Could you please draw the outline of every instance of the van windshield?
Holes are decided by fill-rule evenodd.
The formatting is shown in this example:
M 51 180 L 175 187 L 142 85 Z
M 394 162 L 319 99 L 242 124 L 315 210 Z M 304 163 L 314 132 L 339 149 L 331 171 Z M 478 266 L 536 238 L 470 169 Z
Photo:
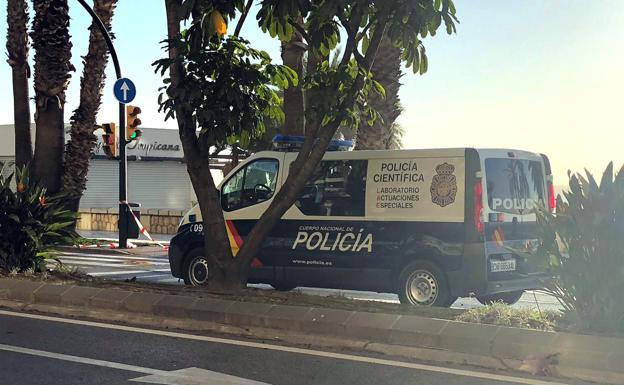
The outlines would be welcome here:
M 515 214 L 525 214 L 531 212 L 536 204 L 544 206 L 545 202 L 545 180 L 541 162 L 522 159 L 513 159 L 491 158 L 485 160 L 488 205 L 491 210 L 499 212 L 505 212 Z

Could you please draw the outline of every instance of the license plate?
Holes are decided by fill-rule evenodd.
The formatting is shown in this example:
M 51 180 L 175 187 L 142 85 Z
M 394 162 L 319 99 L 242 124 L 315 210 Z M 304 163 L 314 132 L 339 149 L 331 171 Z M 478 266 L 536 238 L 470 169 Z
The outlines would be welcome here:
M 512 271 L 516 270 L 516 261 L 515 259 L 512 259 L 508 260 L 491 260 L 490 263 L 491 268 L 491 272 L 499 272 Z

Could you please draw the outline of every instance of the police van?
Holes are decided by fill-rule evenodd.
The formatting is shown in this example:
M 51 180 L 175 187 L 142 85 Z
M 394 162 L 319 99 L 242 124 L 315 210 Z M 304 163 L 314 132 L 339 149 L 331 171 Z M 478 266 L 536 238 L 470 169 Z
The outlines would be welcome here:
M 333 288 L 397 293 L 402 303 L 419 305 L 450 306 L 458 297 L 475 296 L 484 303 L 500 300 L 509 303 L 517 302 L 524 290 L 543 287 L 547 274 L 539 270 L 534 262 L 513 252 L 517 250 L 535 250 L 539 241 L 536 234 L 536 216 L 532 209 L 537 205 L 554 208 L 555 200 L 549 159 L 544 155 L 525 151 L 502 149 L 451 148 L 435 149 L 361 151 L 328 151 L 305 186 L 297 201 L 274 227 L 252 264 L 249 282 L 269 284 L 279 290 L 288 290 L 298 286 Z M 268 208 L 276 192 L 284 182 L 297 153 L 289 150 L 288 138 L 282 138 L 276 151 L 265 151 L 254 154 L 232 170 L 218 187 L 230 242 L 235 255 L 261 214 Z M 203 229 L 200 209 L 196 206 L 183 217 L 177 235 L 170 241 L 169 258 L 172 274 L 191 285 L 201 285 L 207 281 L 208 266 L 203 255 Z M 346 146 L 344 142 L 332 142 L 336 150 Z

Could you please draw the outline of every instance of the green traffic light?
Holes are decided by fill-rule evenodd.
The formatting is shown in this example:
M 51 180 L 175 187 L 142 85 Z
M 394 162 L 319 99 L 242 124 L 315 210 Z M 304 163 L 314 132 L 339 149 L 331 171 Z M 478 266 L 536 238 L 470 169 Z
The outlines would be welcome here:
M 141 136 L 141 132 L 140 130 L 136 130 L 132 132 L 130 136 L 130 140 L 134 140 Z

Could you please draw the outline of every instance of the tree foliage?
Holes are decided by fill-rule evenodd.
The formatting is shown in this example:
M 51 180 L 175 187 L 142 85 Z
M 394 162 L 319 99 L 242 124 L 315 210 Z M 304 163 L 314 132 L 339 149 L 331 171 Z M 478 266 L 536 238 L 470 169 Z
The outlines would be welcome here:
M 292 69 L 270 63 L 270 58 L 254 50 L 238 34 L 250 8 L 250 2 L 217 0 L 165 0 L 168 9 L 169 57 L 155 63 L 159 70 L 171 69 L 165 96 L 160 98 L 161 106 L 169 115 L 176 114 L 189 171 L 199 202 L 203 218 L 213 221 L 210 231 L 204 231 L 206 253 L 209 260 L 209 269 L 222 271 L 233 270 L 238 286 L 245 283 L 251 261 L 273 226 L 296 200 L 299 193 L 321 159 L 329 143 L 339 127 L 357 127 L 363 115 L 370 124 L 378 117 L 367 101 L 370 92 L 384 93 L 383 87 L 373 79 L 371 68 L 383 36 L 387 34 L 393 44 L 401 50 L 401 58 L 406 66 L 421 74 L 427 71 L 428 63 L 422 39 L 435 33 L 443 22 L 448 33 L 455 32 L 455 8 L 451 0 L 386 0 L 382 1 L 354 0 L 261 0 L 256 17 L 259 27 L 271 37 L 289 42 L 295 31 L 300 34 L 314 60 L 308 62 L 308 75 L 300 80 Z M 306 111 L 317 124 L 310 126 L 306 123 L 305 141 L 283 185 L 246 239 L 235 259 L 223 248 L 216 253 L 211 242 L 227 242 L 218 192 L 212 187 L 202 192 L 205 184 L 212 182 L 211 176 L 200 173 L 199 168 L 207 166 L 208 147 L 225 143 L 238 144 L 261 136 L 265 128 L 264 119 L 280 117 L 277 89 L 299 82 L 314 102 Z M 241 13 L 233 36 L 224 36 L 214 12 L 223 16 L 225 23 Z M 337 65 L 332 67 L 326 58 L 340 44 L 344 47 Z M 180 20 L 190 20 L 190 26 L 180 33 L 179 26 Z M 211 278 L 228 276 L 221 272 Z M 200 129 L 199 137 L 194 131 Z
M 199 136 L 200 142 L 207 148 L 238 144 L 246 148 L 251 140 L 260 136 L 266 131 L 265 120 L 280 122 L 284 119 L 281 107 L 281 100 L 276 91 L 277 88 L 285 88 L 297 82 L 296 73 L 286 66 L 271 64 L 271 57 L 265 52 L 251 48 L 248 41 L 235 36 L 225 38 L 215 35 L 204 45 L 198 45 L 197 41 L 206 33 L 194 23 L 183 35 L 179 43 L 182 48 L 181 56 L 177 59 L 186 70 L 186 80 L 183 87 L 175 90 L 168 86 L 161 89 L 174 98 L 166 98 L 164 93 L 159 96 L 160 110 L 165 112 L 165 117 L 169 118 L 175 116 L 175 103 L 183 103 L 191 109 L 193 121 L 200 130 Z M 162 59 L 154 63 L 163 76 L 171 64 L 170 59 Z

